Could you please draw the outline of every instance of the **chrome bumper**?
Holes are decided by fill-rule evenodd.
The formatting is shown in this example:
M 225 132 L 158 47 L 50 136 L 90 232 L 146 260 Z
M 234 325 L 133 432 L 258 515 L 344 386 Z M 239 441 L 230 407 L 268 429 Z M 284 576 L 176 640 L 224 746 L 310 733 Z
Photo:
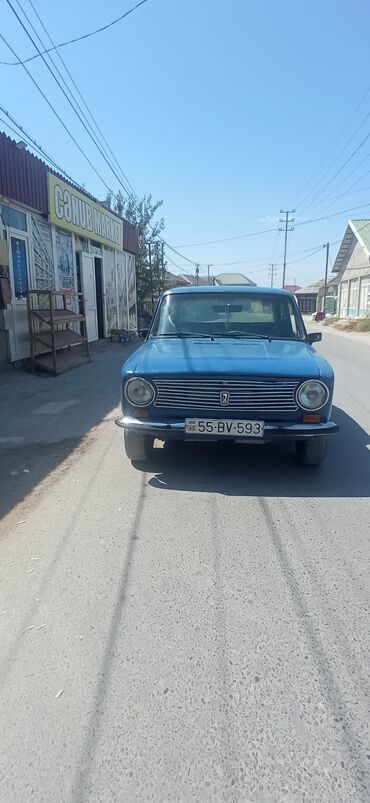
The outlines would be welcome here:
M 202 434 L 200 435 L 185 433 L 185 421 L 175 422 L 171 423 L 165 422 L 157 422 L 149 420 L 141 420 L 128 416 L 123 416 L 115 420 L 116 425 L 125 429 L 141 431 L 159 438 L 172 435 L 181 437 L 182 433 L 186 438 L 206 440 L 207 436 Z M 264 429 L 264 441 L 272 437 L 292 438 L 291 439 L 310 437 L 316 435 L 325 435 L 337 432 L 339 428 L 334 422 L 328 422 L 319 424 L 287 423 L 273 423 L 265 422 Z M 209 439 L 215 440 L 224 439 L 219 436 L 210 435 Z M 237 439 L 247 441 L 249 438 L 244 437 Z M 229 436 L 225 436 L 225 439 L 232 440 Z M 256 437 L 249 440 L 257 441 Z

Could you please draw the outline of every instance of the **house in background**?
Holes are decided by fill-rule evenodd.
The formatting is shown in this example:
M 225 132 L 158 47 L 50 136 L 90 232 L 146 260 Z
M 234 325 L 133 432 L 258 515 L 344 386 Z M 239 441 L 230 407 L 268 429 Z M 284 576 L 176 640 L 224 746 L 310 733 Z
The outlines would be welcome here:
M 244 275 L 240 273 L 222 273 L 214 277 L 214 281 L 216 285 L 251 286 L 257 286 L 255 282 L 254 282 Z
M 349 220 L 348 225 L 341 244 L 332 271 L 336 274 L 339 285 L 339 296 L 338 313 L 341 318 L 370 317 L 370 220 Z
M 318 312 L 324 311 L 324 303 L 325 281 L 322 279 L 304 288 L 295 291 L 295 293 L 300 311 L 304 315 L 309 315 Z M 327 283 L 327 289 L 325 303 L 325 311 L 329 314 L 335 314 L 337 309 L 338 284 L 339 280 L 336 276 L 331 276 Z
M 182 274 L 181 278 L 184 280 L 184 286 L 208 286 L 209 284 L 213 285 L 213 277 L 210 277 L 210 279 L 208 282 L 208 277 L 199 275 L 198 277 L 194 274 Z
M 318 311 L 318 300 L 319 292 L 324 286 L 324 280 L 320 280 L 295 292 L 299 308 L 303 315 L 308 315 Z

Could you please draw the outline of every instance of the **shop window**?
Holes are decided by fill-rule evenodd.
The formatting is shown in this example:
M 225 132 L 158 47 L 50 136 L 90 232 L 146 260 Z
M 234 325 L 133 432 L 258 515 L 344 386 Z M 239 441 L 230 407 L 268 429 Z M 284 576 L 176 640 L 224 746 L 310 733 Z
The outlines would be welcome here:
M 75 242 L 76 252 L 81 251 L 87 253 L 89 252 L 89 248 L 88 241 L 85 237 L 75 234 Z
M 359 313 L 360 317 L 370 317 L 370 276 L 366 276 L 361 279 L 360 290 L 360 306 Z
M 26 214 L 10 206 L 1 203 L 0 208 L 3 225 L 9 227 L 13 229 L 17 229 L 21 231 L 27 231 L 27 221 Z
M 59 229 L 56 229 L 55 237 L 56 247 L 56 255 L 58 275 L 58 281 L 59 289 L 74 290 L 75 288 L 74 270 L 73 259 L 72 237 L 70 233 L 65 232 Z
M 104 263 L 105 297 L 106 334 L 107 337 L 112 330 L 118 328 L 117 315 L 116 274 L 115 265 L 115 258 L 114 251 L 108 248 L 104 248 Z
M 32 215 L 32 239 L 34 259 L 34 279 L 35 289 L 40 290 L 53 290 L 55 287 L 55 276 L 53 256 L 51 232 L 50 226 L 44 221 L 39 220 Z

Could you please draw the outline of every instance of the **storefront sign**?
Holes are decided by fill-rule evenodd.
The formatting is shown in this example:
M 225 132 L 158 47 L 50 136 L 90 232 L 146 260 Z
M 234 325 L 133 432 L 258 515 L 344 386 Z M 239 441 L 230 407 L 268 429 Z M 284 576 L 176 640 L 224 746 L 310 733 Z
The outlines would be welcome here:
M 60 179 L 52 173 L 48 173 L 49 191 L 49 210 L 50 222 L 62 228 L 67 229 L 85 237 L 89 237 L 110 247 L 119 250 L 123 250 L 123 221 L 111 213 L 103 206 L 91 200 L 73 187 Z
M 19 299 L 24 298 L 28 290 L 28 276 L 27 263 L 26 244 L 25 240 L 15 237 L 11 237 L 12 266 L 13 270 L 14 288 L 14 296 Z

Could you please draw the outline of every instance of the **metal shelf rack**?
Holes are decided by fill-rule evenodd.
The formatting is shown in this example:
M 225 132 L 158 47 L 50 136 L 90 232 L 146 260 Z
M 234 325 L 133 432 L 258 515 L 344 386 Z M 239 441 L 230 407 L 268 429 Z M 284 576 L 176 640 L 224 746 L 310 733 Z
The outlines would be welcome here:
M 89 344 L 87 334 L 84 297 L 82 293 L 62 291 L 38 290 L 30 290 L 27 294 L 27 302 L 31 363 L 32 371 L 37 366 L 42 368 L 56 375 L 85 362 L 90 360 Z

